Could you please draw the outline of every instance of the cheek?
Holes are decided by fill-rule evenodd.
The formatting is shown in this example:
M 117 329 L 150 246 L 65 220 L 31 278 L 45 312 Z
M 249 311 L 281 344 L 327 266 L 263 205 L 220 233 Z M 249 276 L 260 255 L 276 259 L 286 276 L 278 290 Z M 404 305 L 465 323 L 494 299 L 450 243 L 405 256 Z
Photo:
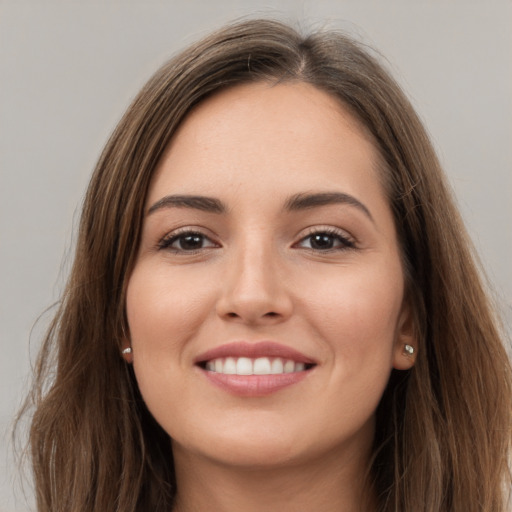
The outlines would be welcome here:
M 310 295 L 305 311 L 317 321 L 310 321 L 316 328 L 319 336 L 329 341 L 330 348 L 336 357 L 350 365 L 351 373 L 373 365 L 391 365 L 394 345 L 397 334 L 397 326 L 403 298 L 403 279 L 401 269 L 398 265 L 382 265 L 384 266 L 336 269 L 330 277 L 319 280 L 319 284 Z
M 200 276 L 194 279 L 183 277 L 184 273 L 172 272 L 165 268 L 162 270 L 148 269 L 142 264 L 134 270 L 127 288 L 126 308 L 132 346 L 138 358 L 160 360 L 162 355 L 172 353 L 174 362 L 178 362 L 187 341 L 194 335 L 204 322 L 211 309 L 211 291 L 204 287 L 204 279 Z
M 131 344 L 134 353 L 133 366 L 140 391 L 151 412 L 160 420 L 168 421 L 169 411 L 180 410 L 183 406 L 183 400 L 187 395 L 188 383 L 182 370 L 187 364 L 187 346 L 201 328 L 211 311 L 211 291 L 200 285 L 204 280 L 204 276 L 191 277 L 184 272 L 173 272 L 169 267 L 157 268 L 141 262 L 134 270 L 128 283 L 126 299 L 126 308 Z
M 336 394 L 329 397 L 331 408 L 335 402 L 340 406 L 333 409 L 333 425 L 344 424 L 347 411 L 352 411 L 355 427 L 372 416 L 380 400 L 388 381 L 393 365 L 393 357 L 397 336 L 397 328 L 403 297 L 403 282 L 401 268 L 387 267 L 381 271 L 366 271 L 343 276 L 336 283 L 333 279 L 327 286 L 329 292 L 321 294 L 329 299 L 316 304 L 316 317 L 322 320 L 317 325 L 321 337 L 328 342 L 332 364 L 332 382 L 336 383 L 335 389 L 344 390 L 343 399 Z

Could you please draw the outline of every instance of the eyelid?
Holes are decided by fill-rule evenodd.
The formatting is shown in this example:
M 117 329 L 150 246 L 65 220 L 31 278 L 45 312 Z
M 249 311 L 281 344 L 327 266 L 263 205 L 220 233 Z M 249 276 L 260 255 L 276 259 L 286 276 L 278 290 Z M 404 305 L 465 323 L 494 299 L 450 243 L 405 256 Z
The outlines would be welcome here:
M 166 250 L 173 251 L 178 254 L 181 253 L 190 255 L 200 251 L 216 247 L 220 247 L 219 243 L 215 241 L 211 235 L 205 233 L 205 229 L 195 226 L 184 226 L 169 232 L 159 239 L 156 246 L 157 250 Z M 211 242 L 211 245 L 207 247 L 203 247 L 196 250 L 190 250 L 176 249 L 171 247 L 174 242 L 184 235 L 198 235 Z
M 309 228 L 304 232 L 300 234 L 298 242 L 294 243 L 293 246 L 296 247 L 309 237 L 318 234 L 326 234 L 337 238 L 342 242 L 342 246 L 323 250 L 304 247 L 304 249 L 309 249 L 318 252 L 340 251 L 344 250 L 355 249 L 357 242 L 355 238 L 345 230 L 332 226 L 324 226 L 321 225 L 317 226 L 313 226 Z
M 353 236 L 345 230 L 334 226 L 322 225 L 308 227 L 297 236 L 298 240 L 291 247 L 307 249 L 317 252 L 341 251 L 356 248 L 357 242 Z M 166 250 L 173 251 L 178 254 L 186 254 L 191 255 L 198 252 L 214 248 L 218 248 L 222 246 L 215 238 L 215 237 L 204 231 L 210 231 L 198 226 L 183 226 L 169 232 L 159 239 L 156 245 L 156 250 Z M 325 234 L 337 238 L 341 245 L 327 249 L 319 249 L 304 247 L 300 246 L 307 238 L 319 234 Z M 174 242 L 184 235 L 199 235 L 209 242 L 209 246 L 199 248 L 195 250 L 188 250 L 171 247 Z

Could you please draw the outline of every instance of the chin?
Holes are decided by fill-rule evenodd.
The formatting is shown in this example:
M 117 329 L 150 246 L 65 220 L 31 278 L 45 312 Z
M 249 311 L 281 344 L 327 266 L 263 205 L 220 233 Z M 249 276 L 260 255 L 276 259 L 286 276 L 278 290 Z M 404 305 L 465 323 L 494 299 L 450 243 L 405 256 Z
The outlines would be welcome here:
M 190 436 L 191 428 L 186 439 L 173 438 L 173 453 L 186 456 L 193 453 L 197 457 L 208 460 L 216 464 L 250 470 L 261 469 L 275 469 L 312 463 L 316 460 L 324 460 L 334 456 L 342 458 L 368 452 L 372 443 L 374 431 L 373 417 L 361 428 L 351 428 L 335 432 L 318 425 L 306 425 L 297 421 L 294 425 L 286 425 L 281 422 L 258 421 L 254 417 L 252 421 L 239 422 L 235 427 L 228 428 L 225 424 L 214 426 L 207 432 L 196 431 L 194 436 Z
M 271 427 L 267 424 L 255 420 L 244 425 L 239 424 L 234 428 L 225 428 L 225 424 L 213 427 L 207 432 L 195 432 L 195 435 L 180 439 L 181 436 L 173 436 L 173 452 L 184 453 L 194 453 L 197 457 L 205 458 L 220 464 L 249 469 L 259 467 L 275 467 L 289 464 L 301 459 L 305 452 L 312 451 L 314 442 L 308 443 L 294 432 L 277 425 Z
M 238 442 L 231 440 L 225 443 L 219 441 L 212 450 L 212 446 L 202 448 L 200 447 L 194 447 L 193 451 L 202 458 L 205 458 L 217 464 L 249 470 L 260 469 L 270 469 L 285 466 L 299 462 L 301 458 L 300 451 L 295 447 L 286 446 L 279 442 L 271 441 L 260 443 L 249 442 L 245 439 Z M 173 442 L 173 451 L 175 450 Z

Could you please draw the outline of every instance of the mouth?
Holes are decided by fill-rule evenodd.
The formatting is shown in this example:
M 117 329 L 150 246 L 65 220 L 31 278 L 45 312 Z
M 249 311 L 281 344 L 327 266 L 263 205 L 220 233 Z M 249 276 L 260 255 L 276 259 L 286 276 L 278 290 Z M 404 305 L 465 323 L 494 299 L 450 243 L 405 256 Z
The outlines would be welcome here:
M 273 342 L 261 342 L 257 343 L 237 342 L 217 347 L 201 355 L 195 360 L 195 364 L 204 374 L 210 382 L 230 393 L 241 396 L 260 396 L 267 395 L 301 381 L 316 367 L 317 363 L 310 358 L 292 348 Z
M 199 363 L 200 367 L 207 371 L 227 375 L 274 375 L 287 374 L 306 371 L 311 369 L 315 365 L 312 363 L 299 362 L 292 359 L 265 357 L 252 358 L 246 357 L 227 357 L 225 358 L 217 358 Z

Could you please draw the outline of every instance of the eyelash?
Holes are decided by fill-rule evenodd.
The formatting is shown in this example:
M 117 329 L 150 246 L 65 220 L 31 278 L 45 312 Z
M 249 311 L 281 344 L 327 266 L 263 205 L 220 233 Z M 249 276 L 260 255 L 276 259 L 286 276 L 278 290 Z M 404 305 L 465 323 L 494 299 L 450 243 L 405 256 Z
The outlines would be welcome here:
M 207 236 L 199 231 L 184 228 L 184 229 L 167 235 L 162 239 L 160 241 L 157 248 L 160 250 L 168 250 L 177 254 L 194 254 L 202 250 L 211 248 L 219 245 L 214 242 Z M 177 242 L 181 239 L 182 240 L 187 237 L 195 237 L 193 236 L 200 237 L 203 241 L 207 240 L 210 241 L 212 245 L 209 247 L 201 247 L 197 249 L 188 250 L 181 248 L 173 248 L 172 245 Z
M 161 239 L 157 246 L 158 250 L 166 250 L 171 251 L 177 254 L 194 254 L 206 249 L 220 247 L 202 232 L 185 228 L 183 230 L 176 232 L 170 234 Z M 307 235 L 302 237 L 299 241 L 293 245 L 294 248 L 298 247 L 307 240 L 315 236 L 323 235 L 335 240 L 333 243 L 337 240 L 341 244 L 337 247 L 330 247 L 326 249 L 322 249 L 310 247 L 302 247 L 312 252 L 327 253 L 352 249 L 356 248 L 355 242 L 346 236 L 341 231 L 334 228 L 316 228 L 311 230 Z M 182 248 L 172 247 L 172 245 L 187 237 L 195 237 L 201 238 L 203 242 L 209 241 L 211 245 L 207 247 L 202 247 L 195 249 L 188 250 Z
M 354 240 L 350 239 L 343 231 L 330 227 L 323 228 L 313 228 L 306 236 L 302 237 L 300 241 L 294 245 L 294 247 L 315 236 L 325 235 L 336 240 L 341 244 L 337 247 L 332 247 L 325 249 L 316 249 L 312 247 L 306 247 L 304 248 L 314 252 L 327 253 L 352 249 L 356 249 L 356 244 Z

